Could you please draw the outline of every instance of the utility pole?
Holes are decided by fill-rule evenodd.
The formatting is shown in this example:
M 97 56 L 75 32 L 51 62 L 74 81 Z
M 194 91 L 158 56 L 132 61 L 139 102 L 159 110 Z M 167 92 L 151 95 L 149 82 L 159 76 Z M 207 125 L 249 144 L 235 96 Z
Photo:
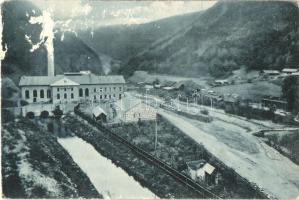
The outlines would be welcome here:
M 157 150 L 157 118 L 156 116 L 155 125 L 155 153 L 157 156 L 156 148 Z
M 188 98 L 187 96 L 187 113 L 189 111 L 189 107 Z

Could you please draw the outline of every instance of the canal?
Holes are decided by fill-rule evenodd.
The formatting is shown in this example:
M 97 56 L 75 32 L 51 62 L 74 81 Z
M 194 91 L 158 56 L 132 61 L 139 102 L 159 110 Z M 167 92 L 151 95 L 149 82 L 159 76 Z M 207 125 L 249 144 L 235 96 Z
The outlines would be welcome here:
M 108 159 L 104 157 L 95 150 L 94 147 L 80 138 L 76 137 L 70 137 L 66 138 L 58 138 L 58 142 L 65 148 L 73 159 L 78 165 L 87 175 L 99 193 L 101 193 L 105 199 L 152 199 L 156 198 L 155 194 L 154 194 L 146 188 L 143 187 L 123 170 L 115 165 Z

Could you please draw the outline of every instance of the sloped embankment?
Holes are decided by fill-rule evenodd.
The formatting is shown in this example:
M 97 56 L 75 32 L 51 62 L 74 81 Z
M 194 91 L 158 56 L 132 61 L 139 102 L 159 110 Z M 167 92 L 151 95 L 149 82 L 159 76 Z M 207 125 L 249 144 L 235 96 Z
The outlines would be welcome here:
M 102 197 L 96 190 L 86 175 L 73 161 L 69 155 L 58 143 L 55 136 L 47 132 L 39 130 L 33 123 L 26 119 L 21 119 L 17 121 L 8 123 L 2 125 L 2 181 L 3 193 L 5 197 L 14 198 L 77 198 L 81 197 L 86 198 L 100 198 Z

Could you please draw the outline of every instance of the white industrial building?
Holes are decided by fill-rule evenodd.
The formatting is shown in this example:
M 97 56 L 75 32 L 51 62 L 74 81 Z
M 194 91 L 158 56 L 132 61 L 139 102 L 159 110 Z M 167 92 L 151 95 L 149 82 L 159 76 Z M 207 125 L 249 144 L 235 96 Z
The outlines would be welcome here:
M 125 81 L 123 76 L 99 76 L 92 73 L 88 71 L 82 71 L 77 73 L 64 73 L 63 75 L 49 76 L 22 76 L 19 83 L 21 90 L 22 99 L 29 103 L 42 102 L 51 102 L 55 104 L 62 103 L 73 102 L 77 102 L 87 100 L 96 101 L 113 99 L 117 100 L 122 98 L 124 93 L 124 89 Z
M 119 101 L 116 104 L 117 109 L 120 116 L 121 121 L 126 122 L 136 122 L 140 120 L 144 121 L 147 120 L 156 120 L 157 113 L 156 109 L 148 105 L 141 100 L 129 96 Z

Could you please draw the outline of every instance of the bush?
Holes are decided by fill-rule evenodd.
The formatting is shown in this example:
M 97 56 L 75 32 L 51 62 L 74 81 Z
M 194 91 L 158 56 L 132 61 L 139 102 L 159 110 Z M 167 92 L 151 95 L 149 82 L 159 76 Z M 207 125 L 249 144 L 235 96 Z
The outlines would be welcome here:
M 202 114 L 207 115 L 209 114 L 209 111 L 205 109 L 204 110 L 200 110 L 201 115 Z
M 43 118 L 48 118 L 49 116 L 49 112 L 45 110 L 41 112 L 40 117 Z
M 25 106 L 29 104 L 27 101 L 23 100 L 20 101 L 21 106 Z
M 15 107 L 17 106 L 16 102 L 11 100 L 4 99 L 0 100 L 3 102 L 1 102 L 2 104 L 2 108 Z
M 26 115 L 27 118 L 32 119 L 35 117 L 34 113 L 32 112 L 27 112 Z
M 63 113 L 62 109 L 61 111 L 59 107 L 60 106 L 56 106 L 55 111 L 54 109 L 53 113 L 56 119 L 57 118 L 58 119 L 62 117 Z
M 11 111 L 4 109 L 2 109 L 1 112 L 1 116 L 2 122 L 5 122 L 3 123 L 14 121 L 14 115 Z

